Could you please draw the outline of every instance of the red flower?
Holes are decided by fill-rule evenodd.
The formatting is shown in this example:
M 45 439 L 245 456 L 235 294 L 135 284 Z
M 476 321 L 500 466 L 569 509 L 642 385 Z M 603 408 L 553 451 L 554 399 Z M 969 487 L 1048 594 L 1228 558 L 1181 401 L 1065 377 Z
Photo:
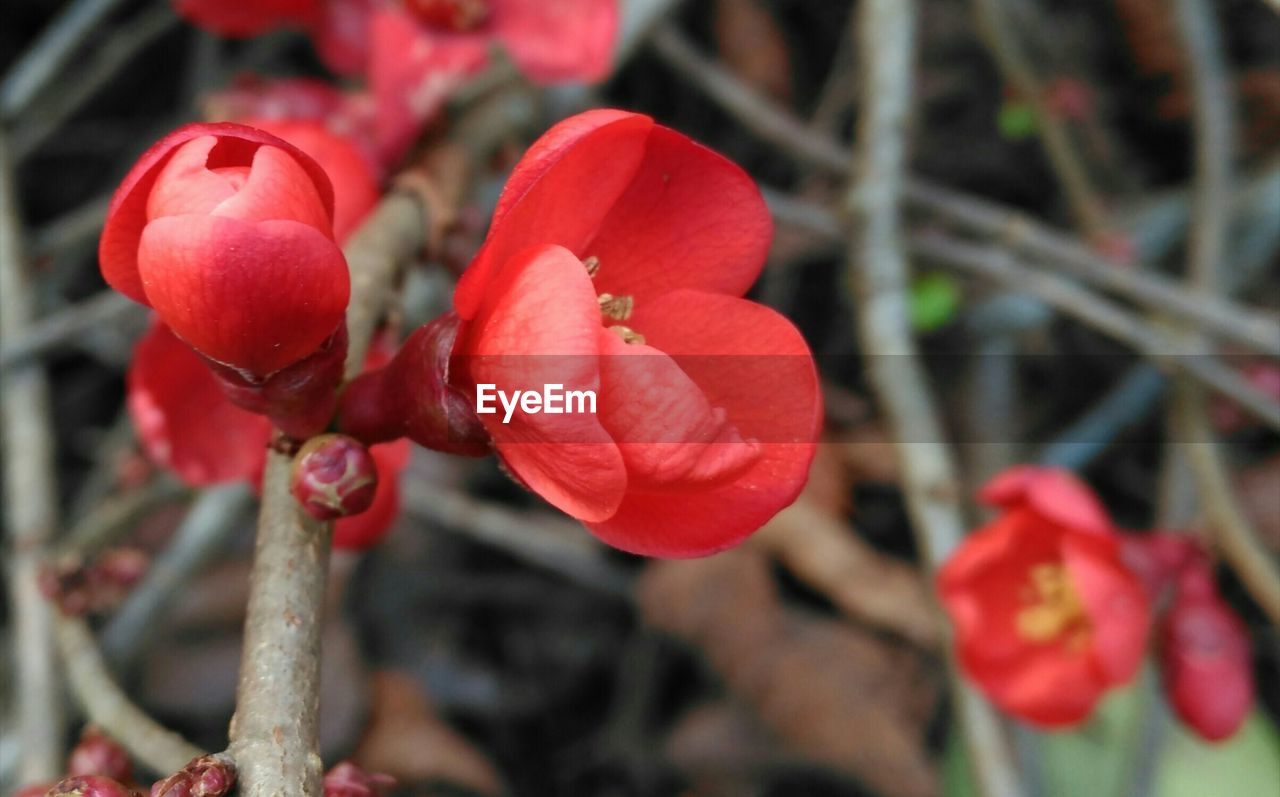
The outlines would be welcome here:
M 136 346 L 128 375 L 127 407 L 147 453 L 155 462 L 169 468 L 188 485 L 200 486 L 237 481 L 260 482 L 271 432 L 270 423 L 262 416 L 242 410 L 227 399 L 214 376 L 196 354 L 173 335 L 162 323 L 156 321 Z M 408 462 L 409 442 L 399 441 L 370 448 L 380 479 L 371 507 L 364 512 L 335 522 L 334 545 L 341 548 L 365 549 L 378 541 L 393 523 L 399 507 L 398 474 Z M 370 357 L 374 364 L 387 361 L 385 355 Z
M 1005 510 L 998 518 L 970 536 L 938 573 L 938 587 L 943 604 L 954 624 L 959 660 L 967 675 L 1004 711 L 1044 728 L 1066 726 L 1084 720 L 1105 690 L 1131 680 L 1143 657 L 1150 616 L 1147 598 L 1137 577 L 1121 563 L 1117 538 L 1103 508 L 1086 488 L 1063 471 L 1020 466 L 997 477 L 984 490 L 981 497 Z
M 1201 561 L 1182 574 L 1178 581 L 1176 599 L 1161 625 L 1160 646 L 1163 686 L 1170 702 L 1182 722 L 1208 741 L 1220 741 L 1233 735 L 1243 723 L 1253 703 L 1254 689 L 1248 633 L 1241 621 L 1218 595 L 1208 565 Z
M 476 396 L 476 384 L 494 384 L 500 391 L 539 389 L 550 382 L 599 394 L 597 412 L 551 415 L 520 411 L 507 423 L 500 414 L 480 416 L 499 454 L 516 477 L 612 546 L 647 555 L 681 557 L 709 554 L 740 542 L 796 497 L 807 476 L 822 411 L 810 350 L 790 321 L 767 308 L 740 298 L 762 269 L 772 232 L 770 215 L 751 179 L 730 161 L 644 116 L 606 109 L 571 117 L 542 136 L 517 165 L 499 201 L 489 238 L 455 291 L 455 307 L 464 322 L 455 343 L 450 382 L 467 396 Z
M 126 176 L 109 207 L 99 251 L 102 273 L 110 285 L 135 300 L 153 307 L 174 333 L 207 357 L 260 380 L 318 351 L 341 325 L 350 291 L 346 262 L 332 235 L 334 193 L 322 167 L 295 147 L 266 133 L 236 124 L 191 124 L 171 133 L 146 152 Z
M 135 347 L 127 378 L 127 406 L 135 428 L 150 459 L 172 470 L 186 484 L 201 486 L 249 478 L 262 471 L 266 448 L 271 436 L 271 423 L 263 416 L 241 409 L 225 397 L 215 376 L 201 360 L 161 322 L 156 320 Z
M 321 10 L 321 0 L 255 0 L 251 3 L 240 0 L 174 0 L 175 8 L 179 14 L 199 26 L 223 35 L 235 37 L 245 37 L 259 34 L 275 28 L 287 25 L 305 25 L 317 19 Z

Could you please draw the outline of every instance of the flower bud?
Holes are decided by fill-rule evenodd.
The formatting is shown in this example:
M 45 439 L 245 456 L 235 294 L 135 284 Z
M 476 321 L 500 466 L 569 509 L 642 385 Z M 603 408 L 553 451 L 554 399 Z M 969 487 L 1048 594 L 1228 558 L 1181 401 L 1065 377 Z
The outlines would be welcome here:
M 1192 568 L 1179 579 L 1177 597 L 1164 620 L 1160 638 L 1160 653 L 1164 690 L 1175 712 L 1184 723 L 1207 741 L 1220 741 L 1233 735 L 1243 722 L 1253 702 L 1254 688 L 1247 631 L 1240 620 L 1217 594 L 1207 566 Z
M 194 759 L 180 771 L 154 784 L 150 792 L 150 797 L 221 797 L 229 792 L 236 782 L 236 773 L 231 761 L 222 755 L 209 755 Z
M 294 461 L 291 486 L 292 494 L 312 516 L 322 520 L 330 520 L 357 514 L 369 508 L 375 496 L 378 480 L 376 464 L 368 449 L 358 441 L 345 435 L 327 434 L 309 440 L 298 453 Z
M 103 733 L 93 725 L 85 727 L 80 740 L 69 756 L 67 767 L 68 774 L 74 776 L 98 775 L 108 777 L 124 783 L 132 780 L 133 770 L 131 761 L 126 751 L 114 740 Z
M 330 770 L 325 776 L 323 781 L 324 797 L 379 797 L 395 785 L 395 779 L 385 774 L 366 772 L 351 762 L 341 762 Z
M 140 797 L 139 793 L 133 789 L 125 786 L 110 778 L 96 775 L 87 775 L 69 777 L 57 783 L 46 792 L 46 797 Z
M 57 604 L 62 613 L 72 616 L 102 612 L 118 604 L 146 572 L 149 560 L 146 554 L 138 549 L 119 548 L 109 550 L 100 555 L 96 561 L 86 564 L 76 556 L 68 556 L 48 564 L 40 571 L 39 584 L 44 597 Z
M 405 437 L 427 448 L 454 454 L 481 456 L 488 452 L 488 436 L 477 417 L 471 399 L 448 385 L 450 356 L 459 326 L 458 315 L 449 313 L 417 329 L 405 342 L 393 359 L 385 367 L 362 375 L 350 383 L 340 398 L 338 425 L 343 432 L 370 444 Z

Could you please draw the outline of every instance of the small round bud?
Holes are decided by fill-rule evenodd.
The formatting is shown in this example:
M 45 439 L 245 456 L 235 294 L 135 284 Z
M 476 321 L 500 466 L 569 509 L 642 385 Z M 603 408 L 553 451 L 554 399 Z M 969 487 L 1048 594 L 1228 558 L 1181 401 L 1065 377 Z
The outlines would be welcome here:
M 66 778 L 56 784 L 46 792 L 46 797 L 140 797 L 139 793 L 110 778 L 96 775 L 86 775 Z
M 233 764 L 224 756 L 215 754 L 200 757 L 193 760 L 178 772 L 154 784 L 150 792 L 151 797 L 221 797 L 229 792 L 236 782 L 236 774 Z
M 367 448 L 354 438 L 337 434 L 327 434 L 309 440 L 299 451 L 294 462 L 291 487 L 292 494 L 312 516 L 322 520 L 330 520 L 357 514 L 368 508 L 373 500 L 377 485 L 376 465 Z
M 127 753 L 117 742 L 106 735 L 94 726 L 90 725 L 83 732 L 80 740 L 69 756 L 67 767 L 68 774 L 74 776 L 98 775 L 107 777 L 123 782 L 131 781 L 133 774 L 132 764 Z

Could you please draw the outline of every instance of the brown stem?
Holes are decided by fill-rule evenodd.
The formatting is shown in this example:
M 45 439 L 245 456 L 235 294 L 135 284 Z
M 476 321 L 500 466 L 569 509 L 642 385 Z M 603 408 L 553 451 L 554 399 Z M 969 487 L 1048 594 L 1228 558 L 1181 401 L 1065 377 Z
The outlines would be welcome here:
M 853 222 L 853 239 L 849 250 L 847 272 L 850 295 L 858 310 L 859 332 L 871 382 L 897 442 L 909 513 L 921 549 L 931 569 L 937 568 L 960 542 L 966 526 L 960 510 L 959 481 L 910 332 L 907 298 L 908 265 L 902 247 L 900 205 L 905 169 L 905 130 L 910 110 L 915 13 L 913 0 L 862 0 L 856 14 L 861 83 L 858 105 L 861 111 L 854 152 L 853 178 L 846 199 L 846 209 Z M 989 797 L 1012 797 L 1022 793 L 995 713 L 962 682 L 953 666 L 953 679 L 959 699 L 959 717 L 983 794 Z

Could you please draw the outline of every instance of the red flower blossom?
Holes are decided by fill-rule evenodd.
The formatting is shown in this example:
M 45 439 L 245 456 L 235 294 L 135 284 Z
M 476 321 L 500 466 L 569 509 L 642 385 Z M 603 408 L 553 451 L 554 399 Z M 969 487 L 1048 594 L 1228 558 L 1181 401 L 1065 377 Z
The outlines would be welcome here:
M 264 417 L 241 409 L 228 400 L 214 376 L 196 354 L 173 335 L 162 323 L 156 321 L 136 346 L 127 379 L 127 407 L 146 452 L 156 462 L 168 468 L 187 484 L 200 486 L 244 480 L 256 484 L 261 480 L 272 426 Z M 375 544 L 392 525 L 399 508 L 398 474 L 408 462 L 409 448 L 407 440 L 370 447 L 380 480 L 371 506 L 363 513 L 335 521 L 334 545 L 341 548 L 363 549 Z M 370 357 L 373 365 L 386 362 L 388 355 L 376 354 Z
M 1160 647 L 1163 686 L 1169 701 L 1182 722 L 1206 740 L 1221 741 L 1233 735 L 1243 723 L 1253 703 L 1254 689 L 1248 632 L 1241 621 L 1218 595 L 1208 566 L 1202 561 L 1186 570 L 1178 580 L 1177 597 L 1161 624 Z
M 983 499 L 1004 509 L 1000 516 L 968 538 L 938 573 L 938 591 L 955 628 L 959 660 L 967 675 L 1004 711 L 1041 727 L 1060 727 L 1083 721 L 1105 690 L 1131 680 L 1142 660 L 1150 617 L 1147 599 L 1139 579 L 1121 563 L 1117 538 L 1103 508 L 1085 487 L 1064 472 L 1021 466 L 997 477 L 982 492 Z
M 333 238 L 333 191 L 322 167 L 295 147 L 265 132 L 234 124 L 192 124 L 171 133 L 145 153 L 127 175 L 110 203 L 99 251 L 101 269 L 108 284 L 135 300 L 153 307 L 174 333 L 208 358 L 260 380 L 317 352 L 342 324 L 350 289 L 346 263 Z
M 240 0 L 174 0 L 175 8 L 179 14 L 201 27 L 226 36 L 237 37 L 253 36 L 281 26 L 292 25 L 306 25 L 319 18 L 322 0 L 255 0 L 251 3 Z
M 739 298 L 760 273 L 773 231 L 768 211 L 750 178 L 732 162 L 644 116 L 606 109 L 571 117 L 542 136 L 517 165 L 499 201 L 489 237 L 457 287 L 454 304 L 461 319 L 449 381 L 469 397 L 482 382 L 504 391 L 537 389 L 550 382 L 599 394 L 598 412 L 554 415 L 517 412 L 508 424 L 500 415 L 480 415 L 499 454 L 517 478 L 611 545 L 648 556 L 685 557 L 714 553 L 742 540 L 795 498 L 806 479 L 822 411 L 810 350 L 792 323 L 770 309 Z

